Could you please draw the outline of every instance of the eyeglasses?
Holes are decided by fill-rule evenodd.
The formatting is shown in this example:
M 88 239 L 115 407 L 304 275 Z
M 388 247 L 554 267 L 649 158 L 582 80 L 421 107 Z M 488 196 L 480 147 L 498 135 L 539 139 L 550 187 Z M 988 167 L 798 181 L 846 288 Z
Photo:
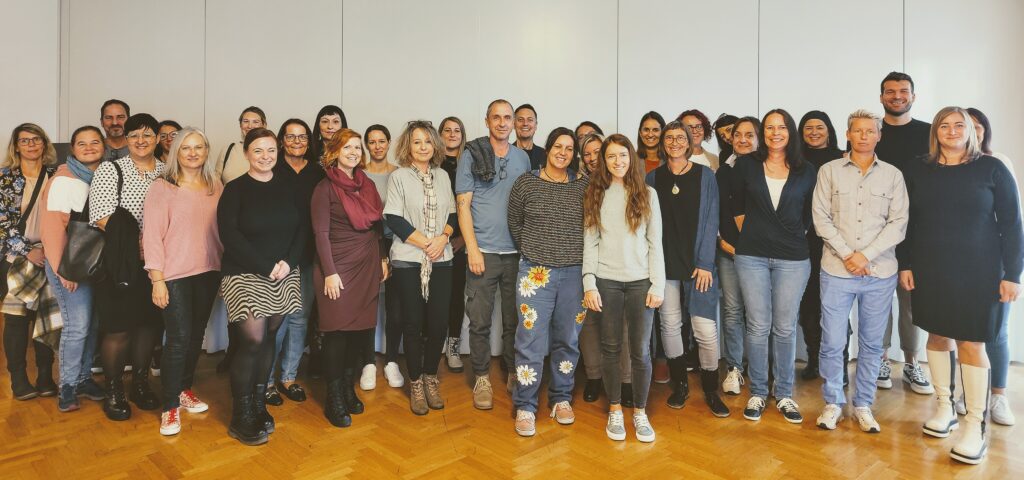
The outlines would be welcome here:
M 686 125 L 686 127 L 690 129 L 692 131 L 703 131 L 704 129 L 703 125 L 699 124 L 695 124 L 697 125 Z
M 303 143 L 308 141 L 309 136 L 305 134 L 294 135 L 296 134 L 286 134 L 283 139 L 288 142 L 298 142 Z
M 22 138 L 18 138 L 17 143 L 21 146 L 39 145 L 45 142 L 43 140 L 40 136 L 33 136 L 35 137 Z
M 681 143 L 679 144 L 687 143 L 687 137 L 684 135 L 680 135 L 676 136 L 665 136 L 664 141 L 666 144 L 671 143 Z
M 176 132 L 164 133 L 159 134 L 159 139 L 162 141 L 168 139 L 174 140 L 178 135 L 178 131 L 174 131 Z
M 126 136 L 130 140 L 135 140 L 139 139 L 150 140 L 157 136 L 150 132 L 139 134 L 141 133 L 132 133 Z
M 202 144 L 193 146 L 191 145 L 184 145 L 180 147 L 180 151 L 184 153 L 191 153 L 193 152 L 200 153 L 206 150 L 206 146 Z
M 507 167 L 509 159 L 507 158 L 499 158 L 499 180 L 503 180 L 507 178 L 508 174 Z

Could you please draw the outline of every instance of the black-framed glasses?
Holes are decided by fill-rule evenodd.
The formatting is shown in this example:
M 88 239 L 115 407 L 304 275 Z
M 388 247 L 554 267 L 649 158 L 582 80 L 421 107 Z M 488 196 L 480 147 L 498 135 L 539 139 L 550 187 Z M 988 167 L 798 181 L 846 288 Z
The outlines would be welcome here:
M 39 145 L 45 142 L 43 140 L 40 136 L 34 136 L 32 137 L 24 138 L 20 138 L 16 141 L 20 146 Z
M 292 142 L 296 141 L 301 142 L 308 142 L 309 136 L 305 134 L 301 134 L 297 135 L 293 134 L 286 134 L 283 139 L 288 142 Z
M 509 159 L 507 158 L 499 158 L 499 180 L 503 180 L 507 178 L 508 174 L 507 167 Z

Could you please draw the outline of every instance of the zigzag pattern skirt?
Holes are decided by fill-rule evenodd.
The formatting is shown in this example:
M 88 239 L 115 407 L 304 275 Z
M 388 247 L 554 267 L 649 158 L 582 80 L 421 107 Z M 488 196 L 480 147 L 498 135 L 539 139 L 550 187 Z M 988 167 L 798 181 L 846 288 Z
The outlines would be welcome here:
M 297 266 L 282 280 L 274 281 L 266 276 L 254 274 L 245 274 L 231 275 L 223 277 L 221 283 L 221 294 L 225 302 L 229 322 L 236 322 L 251 317 L 258 318 L 295 313 L 301 310 L 301 287 L 299 270 Z

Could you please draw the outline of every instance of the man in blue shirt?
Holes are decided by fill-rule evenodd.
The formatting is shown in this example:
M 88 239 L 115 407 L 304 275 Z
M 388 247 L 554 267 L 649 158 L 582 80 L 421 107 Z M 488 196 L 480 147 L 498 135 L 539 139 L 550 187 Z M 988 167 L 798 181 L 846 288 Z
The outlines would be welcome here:
M 476 379 L 474 390 L 474 406 L 479 409 L 493 409 L 493 391 L 488 377 L 491 357 L 490 338 L 495 292 L 501 286 L 502 354 L 506 365 L 513 365 L 514 339 L 518 318 L 515 308 L 515 286 L 518 269 L 519 255 L 507 225 L 507 211 L 509 195 L 515 180 L 530 169 L 529 157 L 524 151 L 510 144 L 508 140 L 513 127 L 513 107 L 508 101 L 501 99 L 490 102 L 484 119 L 490 135 L 468 142 L 458 163 L 455 184 L 459 225 L 466 245 L 468 268 L 466 284 L 466 311 L 469 318 L 470 356 Z M 506 385 L 511 390 L 513 375 L 509 374 Z

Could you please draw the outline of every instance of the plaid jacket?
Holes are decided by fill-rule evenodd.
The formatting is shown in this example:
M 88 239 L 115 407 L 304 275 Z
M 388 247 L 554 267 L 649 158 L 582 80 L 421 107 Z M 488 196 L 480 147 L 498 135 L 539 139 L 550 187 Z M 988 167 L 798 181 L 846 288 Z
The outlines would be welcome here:
M 7 296 L 3 300 L 2 313 L 13 315 L 27 316 L 33 312 L 37 313 L 32 335 L 35 340 L 45 344 L 56 350 L 59 343 L 60 330 L 63 326 L 63 319 L 55 296 L 47 280 L 44 270 L 28 261 L 26 257 L 20 255 L 12 262 L 6 279 L 9 289 Z

